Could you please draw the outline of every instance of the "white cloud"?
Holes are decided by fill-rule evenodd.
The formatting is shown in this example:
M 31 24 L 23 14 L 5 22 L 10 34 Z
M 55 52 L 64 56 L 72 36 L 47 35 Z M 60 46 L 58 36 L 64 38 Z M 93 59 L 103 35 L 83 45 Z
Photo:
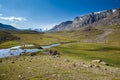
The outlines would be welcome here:
M 52 28 L 59 23 L 53 23 L 51 24 L 43 24 L 41 28 L 44 30 L 48 29 L 46 30 L 48 30 Z
M 16 16 L 5 17 L 1 16 L 0 19 L 2 20 L 11 21 L 15 22 L 13 21 L 27 21 L 27 19 L 23 17 L 14 17 Z
M 0 13 L 0 16 L 4 15 Z

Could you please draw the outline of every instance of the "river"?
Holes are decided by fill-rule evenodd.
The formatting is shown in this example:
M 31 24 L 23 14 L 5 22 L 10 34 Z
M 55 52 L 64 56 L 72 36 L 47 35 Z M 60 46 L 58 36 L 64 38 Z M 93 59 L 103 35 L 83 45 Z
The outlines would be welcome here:
M 45 49 L 50 48 L 52 47 L 62 45 L 58 43 L 57 44 L 53 44 L 45 46 L 40 46 L 43 48 L 43 49 L 36 49 L 38 48 L 28 49 L 22 49 L 20 48 L 24 46 L 22 46 L 15 46 L 10 48 L 4 49 L 0 49 L 0 58 L 9 57 L 13 56 L 17 56 L 24 53 L 33 53 L 41 51 L 43 51 L 44 48 Z M 36 46 L 32 44 L 29 44 L 25 45 L 25 46 L 29 47 Z

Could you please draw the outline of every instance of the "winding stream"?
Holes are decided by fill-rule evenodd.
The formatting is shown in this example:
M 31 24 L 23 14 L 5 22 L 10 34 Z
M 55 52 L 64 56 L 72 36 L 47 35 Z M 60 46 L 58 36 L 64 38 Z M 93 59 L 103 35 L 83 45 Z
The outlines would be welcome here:
M 58 43 L 59 44 L 53 44 L 45 46 L 40 46 L 43 48 L 43 49 L 37 49 L 38 48 L 30 49 L 24 49 L 24 50 L 20 48 L 23 47 L 23 46 L 15 46 L 10 48 L 4 49 L 0 49 L 0 58 L 8 57 L 12 56 L 16 56 L 24 53 L 32 53 L 36 52 L 43 51 L 44 48 L 45 49 L 50 48 L 52 47 L 62 45 Z M 24 46 L 26 46 L 29 47 L 36 46 L 32 44 L 28 44 Z

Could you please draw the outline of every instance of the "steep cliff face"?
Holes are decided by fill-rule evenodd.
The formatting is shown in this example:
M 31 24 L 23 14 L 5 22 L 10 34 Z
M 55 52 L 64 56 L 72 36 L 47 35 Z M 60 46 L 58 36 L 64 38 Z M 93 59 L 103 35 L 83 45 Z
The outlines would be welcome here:
M 55 26 L 56 27 L 52 27 L 54 28 L 49 31 L 56 31 L 69 30 L 78 29 L 82 27 L 93 26 L 98 26 L 109 25 L 113 24 L 118 23 L 120 22 L 120 8 L 116 8 L 118 9 L 109 10 L 98 12 L 93 12 L 93 13 L 82 16 L 79 16 L 74 19 L 75 20 L 68 22 L 70 21 L 67 21 Z

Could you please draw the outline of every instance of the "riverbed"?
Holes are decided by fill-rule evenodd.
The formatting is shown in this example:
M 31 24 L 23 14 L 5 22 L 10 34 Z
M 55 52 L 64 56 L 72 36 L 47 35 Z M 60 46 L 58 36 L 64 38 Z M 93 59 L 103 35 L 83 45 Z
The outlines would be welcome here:
M 41 51 L 43 51 L 43 49 L 47 49 L 52 47 L 62 45 L 58 43 L 57 44 L 53 44 L 44 46 L 40 46 L 43 48 L 41 49 L 34 48 L 32 49 L 22 49 L 23 46 L 19 46 L 15 46 L 10 48 L 4 49 L 0 49 L 0 58 L 9 57 L 13 56 L 17 56 L 21 54 L 28 53 L 33 53 Z M 33 47 L 36 45 L 31 44 L 28 44 L 24 45 L 24 46 L 29 47 Z

